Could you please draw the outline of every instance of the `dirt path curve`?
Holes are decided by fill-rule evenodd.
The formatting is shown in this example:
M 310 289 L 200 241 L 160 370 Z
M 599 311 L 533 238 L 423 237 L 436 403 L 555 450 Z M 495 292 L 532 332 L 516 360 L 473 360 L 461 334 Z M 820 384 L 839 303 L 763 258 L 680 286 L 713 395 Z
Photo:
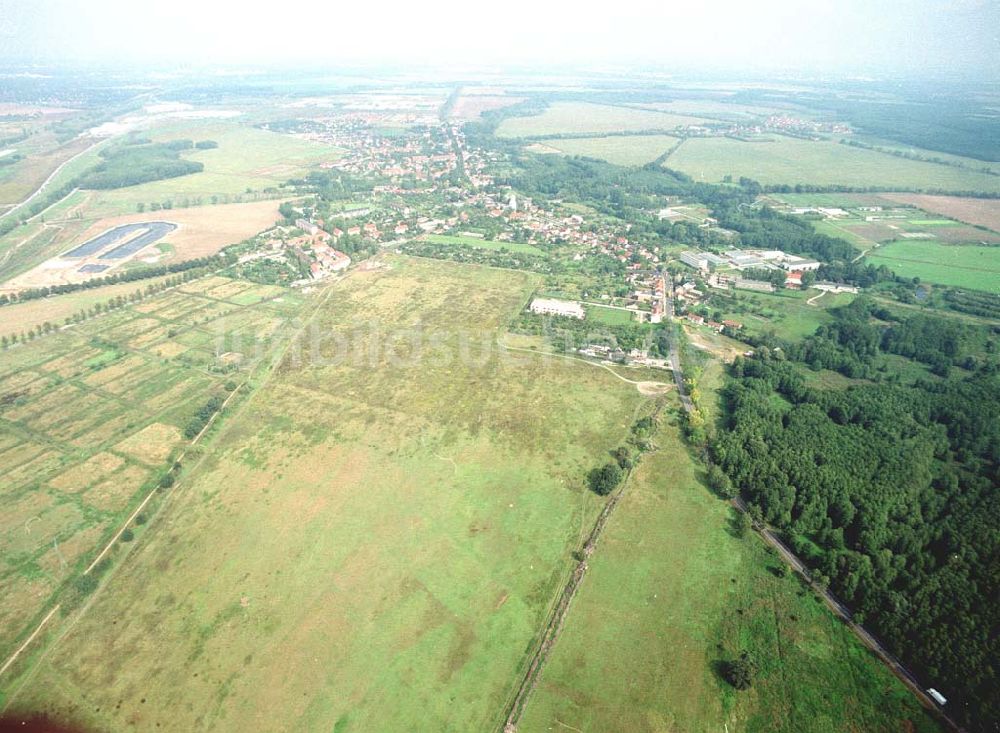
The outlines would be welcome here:
M 619 374 L 609 366 L 605 364 L 569 355 L 543 351 L 521 347 L 515 347 L 507 345 L 502 338 L 498 338 L 498 344 L 503 350 L 517 351 L 542 356 L 558 358 L 583 363 L 591 366 L 605 369 L 621 381 L 636 386 L 641 393 L 647 396 L 664 393 L 670 385 L 666 383 L 654 381 L 641 381 L 631 380 Z

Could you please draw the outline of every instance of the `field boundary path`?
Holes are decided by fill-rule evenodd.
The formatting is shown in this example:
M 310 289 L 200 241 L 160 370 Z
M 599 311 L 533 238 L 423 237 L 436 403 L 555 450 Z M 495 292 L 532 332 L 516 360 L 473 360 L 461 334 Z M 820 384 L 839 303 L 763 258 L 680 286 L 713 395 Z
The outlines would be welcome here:
M 6 211 L 0 214 L 0 221 L 26 205 L 41 193 L 64 168 L 66 166 L 85 154 L 91 151 L 105 142 L 105 139 L 99 139 L 94 143 L 57 166 L 35 191 L 22 201 Z

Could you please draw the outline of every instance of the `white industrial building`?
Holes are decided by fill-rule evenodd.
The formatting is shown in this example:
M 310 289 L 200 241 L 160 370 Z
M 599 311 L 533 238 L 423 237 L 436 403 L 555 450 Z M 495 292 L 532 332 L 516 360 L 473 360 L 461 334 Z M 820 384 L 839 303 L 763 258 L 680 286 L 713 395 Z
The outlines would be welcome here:
M 534 298 L 529 307 L 530 311 L 537 314 L 541 314 L 556 315 L 580 319 L 584 319 L 586 314 L 584 308 L 580 303 L 573 301 L 567 301 L 545 298 Z
M 709 260 L 705 253 L 686 251 L 681 253 L 680 258 L 681 262 L 699 270 L 709 270 Z

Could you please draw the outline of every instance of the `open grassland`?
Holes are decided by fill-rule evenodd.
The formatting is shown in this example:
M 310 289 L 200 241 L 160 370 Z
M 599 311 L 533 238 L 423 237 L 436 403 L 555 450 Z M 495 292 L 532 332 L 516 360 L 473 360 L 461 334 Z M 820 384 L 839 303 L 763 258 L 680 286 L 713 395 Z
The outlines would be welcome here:
M 972 288 L 1000 294 L 1000 247 L 990 247 L 967 245 L 947 245 L 925 240 L 894 241 L 867 254 L 866 260 L 873 264 L 884 264 L 903 277 L 918 277 L 922 280 L 947 285 Z
M 732 510 L 706 490 L 675 425 L 663 425 L 655 440 L 660 450 L 643 459 L 592 557 L 564 628 L 518 728 L 525 733 L 549 731 L 600 731 L 716 733 L 720 731 L 840 733 L 938 730 L 904 686 L 810 593 L 805 592 L 793 577 L 777 578 L 770 569 L 779 565 L 756 537 L 737 538 L 732 528 Z M 720 677 L 721 664 L 749 650 L 761 667 L 752 689 L 738 693 Z
M 743 104 L 715 99 L 684 99 L 668 102 L 635 103 L 630 106 L 682 115 L 690 115 L 726 121 L 745 121 L 749 119 L 766 117 L 781 114 L 788 114 L 788 110 L 775 107 L 769 107 Z
M 729 138 L 714 137 L 688 139 L 663 163 L 667 167 L 687 173 L 697 180 L 715 182 L 730 174 L 735 179 L 745 176 L 766 184 L 799 184 L 872 186 L 963 191 L 1000 192 L 1000 178 L 976 171 L 926 162 L 908 160 L 877 152 L 843 145 L 830 141 L 810 141 L 781 137 L 769 142 L 746 142 Z
M 539 283 L 526 273 L 393 257 L 390 270 L 355 273 L 325 291 L 322 308 L 269 381 L 229 418 L 201 466 L 186 476 L 136 552 L 109 578 L 90 608 L 30 674 L 11 707 L 62 711 L 97 729 L 231 730 L 486 731 L 496 724 L 554 595 L 571 566 L 570 550 L 578 546 L 603 502 L 584 487 L 584 474 L 621 441 L 648 399 L 603 369 L 572 361 L 496 350 L 497 336 Z M 411 360 L 418 330 L 428 337 L 428 354 Z
M 487 240 L 478 238 L 453 235 L 424 235 L 421 240 L 436 244 L 451 245 L 498 250 L 505 249 L 509 251 L 540 256 L 546 254 L 540 249 L 527 243 Z
M 695 117 L 684 116 L 655 111 L 581 102 L 556 102 L 539 115 L 509 118 L 503 121 L 497 130 L 498 136 L 515 138 L 572 133 L 600 133 L 649 130 L 671 130 L 678 127 L 698 124 L 705 121 Z
M 241 282 L 241 291 L 258 289 L 263 299 L 248 307 L 194 291 L 204 283 L 220 285 L 232 282 L 224 278 L 207 278 L 84 322 L 73 327 L 0 352 L 0 460 L 4 473 L 0 496 L 5 508 L 0 525 L 0 657 L 4 659 L 29 631 L 29 624 L 65 595 L 66 585 L 78 576 L 170 465 L 169 460 L 186 445 L 181 431 L 212 396 L 222 394 L 225 381 L 246 378 L 238 372 L 223 373 L 218 355 L 242 330 L 260 333 L 264 321 L 284 321 L 298 309 L 297 295 L 273 301 L 275 289 Z M 245 348 L 242 369 L 251 369 L 258 354 Z
M 213 140 L 219 144 L 215 149 L 185 151 L 183 158 L 205 164 L 203 172 L 114 190 L 98 191 L 90 203 L 89 211 L 96 215 L 108 216 L 135 212 L 137 204 L 170 201 L 176 207 L 183 205 L 184 200 L 211 203 L 213 195 L 220 201 L 231 201 L 234 196 L 245 194 L 247 190 L 260 191 L 276 188 L 320 163 L 337 159 L 342 154 L 338 148 L 281 134 L 234 123 L 215 121 L 168 125 L 148 131 L 149 137 L 158 142 L 174 139 Z
M 548 146 L 568 155 L 578 155 L 604 160 L 617 165 L 640 166 L 655 160 L 679 142 L 679 138 L 666 135 L 639 135 L 634 136 L 621 136 L 561 139 L 549 141 Z

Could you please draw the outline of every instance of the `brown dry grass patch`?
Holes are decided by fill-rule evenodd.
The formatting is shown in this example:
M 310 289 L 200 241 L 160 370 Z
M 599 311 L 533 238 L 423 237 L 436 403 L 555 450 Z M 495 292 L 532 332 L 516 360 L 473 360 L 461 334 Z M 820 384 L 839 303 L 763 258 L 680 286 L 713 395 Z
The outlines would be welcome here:
M 149 464 L 160 464 L 164 462 L 173 448 L 181 439 L 181 431 L 176 426 L 159 423 L 153 423 L 117 444 L 115 450 L 129 455 Z
M 116 511 L 125 507 L 131 498 L 149 478 L 149 471 L 135 465 L 129 465 L 87 491 L 83 498 L 86 502 L 100 509 L 111 511 Z
M 82 490 L 106 477 L 121 467 L 125 461 L 119 456 L 106 452 L 101 452 L 74 466 L 53 479 L 48 483 L 53 487 L 62 491 L 75 493 Z

